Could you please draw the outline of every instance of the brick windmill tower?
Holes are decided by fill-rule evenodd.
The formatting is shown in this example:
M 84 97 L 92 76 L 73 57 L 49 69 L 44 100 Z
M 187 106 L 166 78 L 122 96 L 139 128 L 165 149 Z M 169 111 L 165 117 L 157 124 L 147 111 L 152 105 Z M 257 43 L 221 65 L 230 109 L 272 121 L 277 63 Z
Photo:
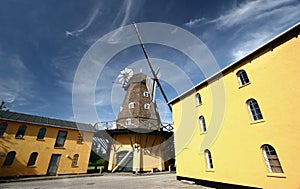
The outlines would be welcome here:
M 141 73 L 136 74 L 132 76 L 132 70 L 125 68 L 125 70 L 120 72 L 122 73 L 119 76 L 120 80 L 118 81 L 123 81 L 123 87 L 127 92 L 122 105 L 120 109 L 120 112 L 117 119 L 117 128 L 120 129 L 126 128 L 131 129 L 138 129 L 142 132 L 144 128 L 148 133 L 148 130 L 160 130 L 160 120 L 158 112 L 156 110 L 156 105 L 153 98 L 153 80 L 145 74 Z M 129 76 L 129 79 L 125 78 Z

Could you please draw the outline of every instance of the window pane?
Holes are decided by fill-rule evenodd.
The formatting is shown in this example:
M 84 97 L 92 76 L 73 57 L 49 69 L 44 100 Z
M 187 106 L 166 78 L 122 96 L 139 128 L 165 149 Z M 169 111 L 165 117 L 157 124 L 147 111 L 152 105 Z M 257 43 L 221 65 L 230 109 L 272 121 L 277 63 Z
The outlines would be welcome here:
M 202 132 L 206 132 L 207 131 L 206 126 L 205 120 L 203 116 L 200 116 L 199 118 L 200 124 L 200 128 Z
M 279 160 L 275 150 L 272 146 L 268 145 L 264 145 L 263 144 L 262 149 L 266 164 L 267 167 L 269 172 L 279 173 L 283 173 L 283 171 Z
M 38 154 L 37 152 L 33 152 L 30 156 L 30 158 L 29 158 L 27 166 L 31 166 L 35 165 L 35 164 Z
M 45 135 L 46 132 L 46 128 L 41 128 L 39 131 L 37 138 L 38 139 L 43 139 Z
M 243 70 L 242 70 L 237 73 L 238 79 L 240 83 L 241 86 L 246 84 L 250 82 L 246 72 Z
M 251 99 L 247 101 L 248 107 L 253 121 L 259 120 L 263 119 L 263 117 L 260 109 L 258 104 L 256 100 L 252 99 Z
M 8 153 L 5 160 L 3 164 L 3 166 L 11 166 L 14 160 L 16 153 L 15 151 L 12 151 Z
M 67 132 L 65 131 L 59 131 L 58 135 L 56 140 L 55 147 L 63 147 L 64 145 L 67 134 Z
M 73 156 L 72 165 L 73 166 L 77 166 L 78 162 L 79 156 L 80 155 L 76 154 Z
M 0 136 L 3 136 L 7 128 L 7 123 L 1 123 L 0 126 Z
M 28 128 L 24 125 L 20 126 L 17 132 L 15 137 L 18 138 L 23 138 L 25 134 L 26 128 Z
M 207 168 L 209 169 L 213 169 L 213 165 L 212 158 L 211 154 L 209 150 L 205 150 L 205 155 Z
M 196 104 L 198 105 L 202 104 L 201 96 L 198 92 L 195 96 L 196 100 Z

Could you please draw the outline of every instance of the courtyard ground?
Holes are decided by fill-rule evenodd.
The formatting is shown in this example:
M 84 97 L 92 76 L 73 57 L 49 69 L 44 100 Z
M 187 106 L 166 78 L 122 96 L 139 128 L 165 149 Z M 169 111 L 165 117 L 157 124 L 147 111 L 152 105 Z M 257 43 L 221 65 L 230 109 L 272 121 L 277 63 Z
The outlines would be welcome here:
M 144 176 L 108 174 L 109 175 L 99 176 L 95 175 L 91 176 L 77 177 L 54 179 L 56 178 L 51 177 L 51 179 L 44 179 L 40 178 L 29 180 L 31 179 L 23 179 L 16 180 L 17 182 L 0 183 L 0 188 L 3 189 L 50 189 L 54 188 L 61 189 L 94 189 L 99 188 L 112 189 L 144 189 L 149 188 L 162 189 L 171 188 L 175 189 L 180 188 L 189 188 L 208 189 L 208 188 L 197 185 L 190 183 L 176 180 L 176 174 L 156 174 Z

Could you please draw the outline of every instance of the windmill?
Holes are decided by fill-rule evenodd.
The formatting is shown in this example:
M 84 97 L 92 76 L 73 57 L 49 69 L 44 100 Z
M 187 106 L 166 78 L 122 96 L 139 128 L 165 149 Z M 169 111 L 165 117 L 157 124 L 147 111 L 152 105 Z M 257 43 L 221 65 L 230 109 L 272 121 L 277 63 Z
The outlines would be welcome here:
M 157 75 L 158 75 L 158 71 L 157 74 L 154 70 L 152 63 L 150 61 L 148 54 L 146 50 L 140 34 L 138 30 L 137 26 L 135 22 L 131 23 L 133 24 L 134 28 L 139 40 L 141 46 L 145 56 L 148 64 L 150 68 L 151 72 L 152 73 L 154 82 L 156 83 L 160 90 L 162 94 L 164 99 L 166 102 L 168 106 L 170 111 L 172 112 L 172 108 L 170 104 L 168 104 L 168 100 L 166 95 L 161 85 Z
M 125 88 L 129 80 L 133 75 L 133 70 L 128 68 L 123 69 L 125 70 L 120 71 L 120 74 L 118 76 L 118 80 L 122 85 L 123 88 Z

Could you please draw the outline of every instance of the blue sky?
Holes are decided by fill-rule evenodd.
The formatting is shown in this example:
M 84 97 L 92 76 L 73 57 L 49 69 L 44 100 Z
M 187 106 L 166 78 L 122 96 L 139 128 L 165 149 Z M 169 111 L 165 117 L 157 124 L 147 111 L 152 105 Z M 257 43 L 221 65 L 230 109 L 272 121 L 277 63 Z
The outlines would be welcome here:
M 247 1 L 241 0 L 213 1 L 195 0 L 186 1 L 172 0 L 160 1 L 156 0 L 140 1 L 128 0 L 123 1 L 113 0 L 66 0 L 62 1 L 56 0 L 47 1 L 33 0 L 28 1 L 16 0 L 1 0 L 0 6 L 0 99 L 6 100 L 8 109 L 14 111 L 69 120 L 74 120 L 72 100 L 72 90 L 74 78 L 78 70 L 79 65 L 84 55 L 97 41 L 110 32 L 128 25 L 134 21 L 138 23 L 149 22 L 167 23 L 181 28 L 190 32 L 201 40 L 211 52 L 220 68 L 227 66 L 300 21 L 300 0 L 257 0 Z M 77 121 L 92 123 L 99 121 L 114 120 L 118 112 L 113 106 L 118 107 L 122 102 L 124 93 L 118 85 L 113 85 L 120 71 L 127 67 L 131 67 L 136 73 L 142 68 L 144 72 L 148 73 L 143 53 L 140 47 L 136 45 L 117 53 L 104 67 L 98 79 L 93 104 L 99 120 L 87 116 Z M 184 84 L 179 74 L 170 73 L 167 68 L 161 68 L 162 83 L 170 100 L 197 83 L 201 82 L 205 77 L 189 58 L 177 50 L 158 44 L 146 44 L 147 50 L 155 67 L 163 67 L 168 64 L 175 65 L 189 77 L 189 85 Z M 159 92 L 157 98 L 163 120 L 170 121 L 170 115 Z M 179 91 L 174 89 L 174 85 L 181 86 Z M 155 65 L 156 60 L 160 60 L 161 66 Z

